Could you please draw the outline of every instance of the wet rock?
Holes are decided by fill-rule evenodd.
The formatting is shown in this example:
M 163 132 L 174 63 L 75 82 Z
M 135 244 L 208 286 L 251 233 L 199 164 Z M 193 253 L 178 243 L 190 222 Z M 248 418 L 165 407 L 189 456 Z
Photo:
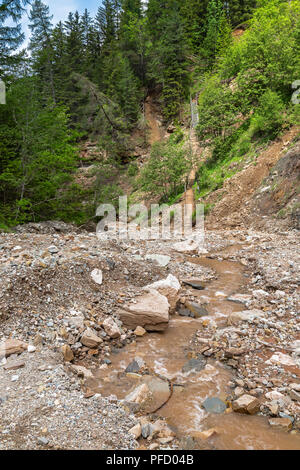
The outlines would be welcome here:
M 142 327 L 140 326 L 136 326 L 138 327 L 134 330 L 134 334 L 137 336 L 141 337 L 145 335 L 146 334 L 146 330 Z
M 218 430 L 214 428 L 209 429 L 204 431 L 195 431 L 190 435 L 194 438 L 197 439 L 206 440 L 218 434 Z
M 202 405 L 207 412 L 212 413 L 220 414 L 225 412 L 224 411 L 226 410 L 227 406 L 222 400 L 217 397 L 211 397 L 213 398 L 208 398 L 204 401 Z
M 292 422 L 287 418 L 272 418 L 270 419 L 269 420 L 269 424 L 274 428 L 283 430 L 288 431 L 292 428 Z
M 183 281 L 183 284 L 191 287 L 198 290 L 204 290 L 204 288 L 201 281 L 194 280 L 192 281 Z
M 167 328 L 169 321 L 169 303 L 167 298 L 155 290 L 150 290 L 150 292 L 137 298 L 135 303 L 131 303 L 126 305 L 119 310 L 119 314 L 120 318 L 126 327 L 134 330 L 138 326 L 142 326 L 148 331 L 162 331 Z
M 22 341 L 15 339 L 8 339 L 5 341 L 0 343 L 0 359 L 4 357 L 8 357 L 11 355 L 16 354 L 20 354 L 27 350 L 28 348 L 28 344 L 23 341 Z
M 91 277 L 96 284 L 101 285 L 103 282 L 103 275 L 101 270 L 99 269 L 94 269 L 91 273 Z
M 151 289 L 156 289 L 159 293 L 167 298 L 170 305 L 171 311 L 174 311 L 178 300 L 178 293 L 181 287 L 180 283 L 176 277 L 170 274 L 167 278 L 156 282 L 143 288 L 146 290 Z
M 109 317 L 104 320 L 103 324 L 102 324 L 105 331 L 110 337 L 110 338 L 115 339 L 120 337 L 122 332 L 121 331 L 116 322 L 110 317 Z
M 154 261 L 159 265 L 163 267 L 166 267 L 169 263 L 171 259 L 171 257 L 169 256 L 157 254 L 149 254 L 151 255 L 146 255 L 146 260 L 150 260 Z
M 91 329 L 89 328 L 88 327 L 82 335 L 80 340 L 83 345 L 89 348 L 95 348 L 99 346 L 103 341 L 100 337 L 96 336 L 98 335 Z
M 203 370 L 206 364 L 206 360 L 203 358 L 191 358 L 182 368 L 182 372 L 185 373 L 192 371 L 199 371 Z
M 151 436 L 154 438 L 165 439 L 172 438 L 176 435 L 175 434 L 169 427 L 165 421 L 161 419 L 156 420 L 151 427 L 151 432 L 152 430 Z
M 74 359 L 74 355 L 72 350 L 69 345 L 63 345 L 61 349 L 63 354 L 64 360 L 66 362 L 70 362 Z
M 161 406 L 167 402 L 171 394 L 169 382 L 154 376 L 142 376 L 141 383 L 137 386 L 126 396 L 125 401 L 128 402 L 138 403 L 142 411 L 146 413 L 153 413 L 158 410 Z
M 142 358 L 136 357 L 127 367 L 125 371 L 127 373 L 138 373 L 145 367 L 145 363 Z
M 185 305 L 185 311 L 186 309 L 193 315 L 189 315 L 192 316 L 194 318 L 198 318 L 204 316 L 208 316 L 209 314 L 205 306 L 194 302 L 186 302 Z
M 247 394 L 244 394 L 232 403 L 233 410 L 237 412 L 247 414 L 252 414 L 250 415 L 257 413 L 259 410 L 260 404 L 257 398 Z

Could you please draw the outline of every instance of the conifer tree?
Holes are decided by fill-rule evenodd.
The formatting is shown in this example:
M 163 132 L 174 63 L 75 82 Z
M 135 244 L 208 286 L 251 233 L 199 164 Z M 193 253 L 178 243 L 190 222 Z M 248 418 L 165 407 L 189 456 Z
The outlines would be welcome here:
M 53 59 L 54 54 L 51 35 L 53 26 L 52 23 L 53 15 L 50 15 L 49 6 L 45 5 L 41 0 L 35 0 L 29 15 L 29 28 L 32 32 L 29 47 L 32 51 L 33 65 L 34 70 L 38 73 L 43 85 L 46 96 L 50 95 L 54 103 L 56 101 L 56 97 L 54 80 Z

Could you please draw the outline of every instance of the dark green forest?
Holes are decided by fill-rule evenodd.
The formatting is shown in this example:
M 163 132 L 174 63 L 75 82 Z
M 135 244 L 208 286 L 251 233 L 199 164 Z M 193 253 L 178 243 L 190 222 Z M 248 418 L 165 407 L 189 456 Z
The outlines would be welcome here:
M 189 124 L 188 110 L 191 97 L 198 96 L 199 121 L 196 131 L 199 141 L 211 150 L 210 161 L 198 170 L 198 185 L 200 192 L 219 185 L 220 181 L 211 181 L 210 171 L 221 161 L 244 156 L 259 142 L 275 138 L 283 129 L 299 122 L 299 105 L 291 102 L 292 83 L 300 78 L 300 1 L 275 0 L 149 0 L 146 4 L 140 0 L 102 0 L 95 18 L 86 9 L 83 15 L 71 11 L 66 21 L 54 25 L 50 8 L 40 0 L 2 0 L 0 8 L 0 78 L 7 84 L 6 105 L 0 105 L 0 228 L 7 228 L 20 223 L 58 219 L 81 224 L 93 216 L 96 205 L 105 198 L 112 199 L 118 191 L 117 184 L 110 184 L 89 195 L 74 179 L 81 143 L 92 139 L 109 158 L 110 167 L 99 166 L 97 182 L 101 181 L 101 172 L 111 172 L 111 164 L 119 169 L 130 152 L 130 137 L 134 130 L 145 127 L 144 104 L 149 95 L 155 94 L 166 126 L 173 124 L 177 129 L 170 141 L 152 151 L 148 166 L 134 183 L 146 190 L 155 186 L 166 201 L 182 190 L 176 180 L 189 168 L 189 159 L 180 146 L 183 139 L 181 129 Z M 27 49 L 22 49 L 23 35 L 20 23 L 26 9 L 29 14 L 30 41 Z M 158 161 L 177 169 L 170 180 L 170 193 L 161 180 L 163 173 Z M 129 168 L 134 177 L 134 161 Z

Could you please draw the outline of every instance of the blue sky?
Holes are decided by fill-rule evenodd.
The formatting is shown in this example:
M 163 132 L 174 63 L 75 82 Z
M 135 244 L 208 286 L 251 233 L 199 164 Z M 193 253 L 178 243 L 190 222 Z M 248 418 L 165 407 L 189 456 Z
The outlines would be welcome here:
M 47 4 L 50 8 L 50 12 L 53 16 L 53 23 L 55 24 L 59 22 L 60 20 L 64 21 L 67 17 L 68 13 L 71 11 L 73 12 L 77 10 L 81 13 L 87 8 L 93 16 L 101 4 L 101 0 L 43 0 L 43 3 Z M 22 21 L 23 25 L 23 29 L 26 35 L 26 43 L 21 47 L 25 47 L 28 40 L 29 33 L 27 25 L 27 15 L 25 14 Z

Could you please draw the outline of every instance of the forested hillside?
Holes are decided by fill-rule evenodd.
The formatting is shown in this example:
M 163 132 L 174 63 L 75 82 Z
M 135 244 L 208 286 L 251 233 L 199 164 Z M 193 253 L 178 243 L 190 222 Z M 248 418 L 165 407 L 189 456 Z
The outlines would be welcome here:
M 72 11 L 65 22 L 54 24 L 50 8 L 40 0 L 3 0 L 0 9 L 0 76 L 7 86 L 6 105 L 0 105 L 0 223 L 3 228 L 26 222 L 59 219 L 82 224 L 94 216 L 95 208 L 100 202 L 114 200 L 122 191 L 116 181 L 107 180 L 106 175 L 127 171 L 134 190 L 153 191 L 164 200 L 174 200 L 184 189 L 182 176 L 187 175 L 192 163 L 185 143 L 185 130 L 190 124 L 189 98 L 197 98 L 199 105 L 199 121 L 196 132 L 201 148 L 208 148 L 210 158 L 197 166 L 197 188 L 200 196 L 222 185 L 227 172 L 226 163 L 255 151 L 258 146 L 274 138 L 284 129 L 299 121 L 299 105 L 291 102 L 292 83 L 300 78 L 300 6 L 298 1 L 262 0 L 205 0 L 200 2 L 195 0 L 103 0 L 94 19 L 86 9 L 83 15 Z M 147 147 L 147 122 L 145 114 L 145 103 L 148 96 L 154 96 L 163 116 L 163 124 L 166 128 L 172 124 L 173 136 L 148 151 L 151 155 L 140 173 L 134 160 L 134 146 L 138 144 Z M 80 147 L 84 141 L 94 141 L 98 146 L 99 154 L 103 156 L 94 167 L 94 183 L 87 188 L 79 184 L 75 177 Z M 19 24 L 26 8 L 29 15 L 30 40 L 27 50 L 21 50 L 23 35 Z M 168 183 L 163 180 L 162 166 L 168 168 Z M 141 142 L 132 141 L 133 133 L 138 133 Z

